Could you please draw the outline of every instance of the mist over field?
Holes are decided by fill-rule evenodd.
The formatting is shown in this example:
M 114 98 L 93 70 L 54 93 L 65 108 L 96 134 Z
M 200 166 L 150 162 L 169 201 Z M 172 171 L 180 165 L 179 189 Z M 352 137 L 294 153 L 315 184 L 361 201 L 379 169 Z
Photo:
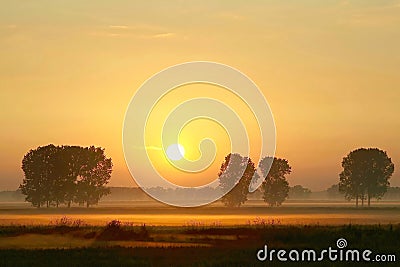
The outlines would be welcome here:
M 400 104 L 400 0 L 300 0 L 292 1 L 194 0 L 98 1 L 0 0 L 0 205 L 0 266 L 159 266 L 228 267 L 257 266 L 399 266 L 400 256 Z

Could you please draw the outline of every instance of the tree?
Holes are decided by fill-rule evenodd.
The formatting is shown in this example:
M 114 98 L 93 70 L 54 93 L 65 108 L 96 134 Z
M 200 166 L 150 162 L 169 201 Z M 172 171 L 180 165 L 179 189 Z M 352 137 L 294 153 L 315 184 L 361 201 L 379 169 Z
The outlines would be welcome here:
M 326 190 L 328 197 L 333 199 L 338 198 L 343 198 L 343 193 L 339 191 L 339 184 L 333 184 L 333 185 L 326 189 Z
M 368 202 L 369 207 L 371 198 L 375 198 L 380 199 L 386 192 L 390 184 L 389 180 L 394 171 L 394 165 L 389 157 L 388 157 L 386 152 L 375 148 L 361 148 L 350 152 L 347 156 L 343 158 L 342 164 L 343 170 L 340 174 L 339 190 L 345 194 L 345 198 L 349 200 L 354 199 L 356 200 L 356 207 L 357 205 L 360 198 L 363 206 L 366 198 Z
M 261 160 L 259 164 L 259 168 L 261 169 L 262 175 L 265 179 L 262 184 L 263 196 L 264 201 L 268 203 L 271 206 L 280 206 L 283 202 L 288 196 L 289 186 L 285 176 L 291 173 L 291 168 L 286 159 L 274 158 L 270 157 L 266 157 Z M 268 173 L 268 167 L 272 160 L 272 164 L 270 169 Z
M 254 175 L 256 171 L 255 165 L 249 157 L 243 157 L 239 154 L 235 153 L 233 154 L 231 153 L 225 157 L 225 160 L 222 164 L 218 175 L 219 177 L 220 187 L 223 192 L 226 193 L 221 199 L 224 204 L 229 207 L 239 206 L 247 201 L 247 196 L 249 192 L 249 186 Z M 257 177 L 259 175 L 256 173 Z M 232 188 L 232 190 L 228 190 Z
M 78 146 L 62 146 L 63 151 L 61 161 L 65 164 L 61 165 L 63 166 L 65 171 L 64 176 L 63 191 L 65 192 L 64 197 L 66 203 L 69 208 L 71 204 L 76 198 L 77 194 L 77 188 L 78 178 L 81 174 L 82 171 L 87 164 L 87 160 L 85 157 L 85 148 Z
M 309 197 L 310 197 L 311 191 L 311 190 L 300 185 L 296 185 L 294 186 L 289 188 L 289 190 L 288 197 L 292 199 L 305 199 Z
M 70 187 L 74 185 L 75 178 L 70 174 L 71 171 L 69 165 L 70 165 L 69 150 L 69 146 L 59 146 L 54 147 L 54 151 L 50 158 L 49 156 L 49 161 L 51 168 L 51 174 L 50 178 L 48 182 L 48 190 L 49 196 L 47 200 L 48 202 L 57 207 L 61 204 L 64 204 L 67 200 L 67 196 L 74 190 Z
M 51 190 L 50 190 L 52 182 L 51 181 L 51 176 L 53 172 L 53 168 L 51 160 L 56 152 L 56 147 L 53 145 L 47 145 L 49 146 L 39 147 L 37 149 L 31 150 L 25 155 L 22 161 L 22 169 L 25 175 L 23 182 L 20 186 L 21 192 L 26 196 L 25 200 L 32 203 L 32 205 L 39 208 L 45 203 L 47 203 L 47 207 L 49 206 Z
M 80 176 L 78 176 L 76 198 L 78 203 L 86 202 L 86 206 L 88 207 L 91 205 L 97 204 L 101 197 L 110 193 L 109 188 L 105 187 L 111 177 L 112 167 L 112 163 L 111 158 L 107 158 L 104 153 L 104 149 L 92 146 L 84 149 L 84 156 L 86 165 L 82 166 Z
M 400 187 L 389 187 L 387 192 L 385 193 L 384 198 L 387 200 L 400 200 Z
M 104 149 L 95 147 L 85 148 L 77 146 L 61 146 L 47 145 L 28 152 L 24 157 L 22 162 L 22 166 L 25 176 L 20 187 L 22 193 L 26 195 L 26 201 L 30 202 L 37 207 L 41 207 L 45 202 L 47 207 L 53 205 L 58 206 L 65 203 L 70 206 L 72 201 L 79 201 L 86 202 L 88 206 L 92 204 L 97 204 L 100 198 L 110 191 L 105 187 L 111 177 L 112 165 L 111 158 L 105 158 Z

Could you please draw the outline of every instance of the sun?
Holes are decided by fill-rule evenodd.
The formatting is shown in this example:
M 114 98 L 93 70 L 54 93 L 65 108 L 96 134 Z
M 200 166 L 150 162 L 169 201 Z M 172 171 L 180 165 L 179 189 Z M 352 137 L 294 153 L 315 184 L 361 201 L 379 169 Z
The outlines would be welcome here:
M 167 147 L 166 154 L 169 159 L 175 161 L 182 159 L 184 157 L 185 151 L 184 147 L 180 144 L 173 144 Z

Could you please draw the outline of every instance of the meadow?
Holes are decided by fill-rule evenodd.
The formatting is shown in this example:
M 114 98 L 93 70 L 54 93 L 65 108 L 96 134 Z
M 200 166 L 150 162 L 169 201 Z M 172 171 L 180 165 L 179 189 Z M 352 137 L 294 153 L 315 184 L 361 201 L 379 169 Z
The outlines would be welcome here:
M 108 222 L 115 219 L 120 221 L 159 226 L 181 226 L 189 223 L 211 224 L 216 223 L 226 226 L 245 225 L 256 218 L 261 218 L 268 221 L 274 220 L 282 224 L 312 224 L 332 225 L 355 224 L 393 224 L 400 223 L 400 203 L 394 201 L 374 202 L 370 208 L 366 207 L 356 208 L 353 203 L 336 201 L 287 201 L 283 206 L 276 208 L 267 207 L 262 201 L 253 200 L 238 208 L 228 208 L 217 202 L 204 207 L 192 208 L 178 208 L 169 206 L 152 201 L 128 201 L 102 202 L 97 206 L 88 209 L 83 207 L 59 208 L 35 208 L 26 203 L 0 203 L 0 225 L 18 224 L 33 225 L 47 224 L 65 215 L 73 219 L 80 219 L 91 225 L 104 225 Z
M 0 266 L 185 266 L 298 266 L 299 262 L 259 262 L 256 257 L 257 251 L 265 245 L 278 249 L 303 248 L 323 249 L 330 246 L 334 247 L 338 238 L 345 238 L 351 248 L 367 248 L 377 253 L 393 253 L 399 259 L 398 250 L 400 246 L 400 206 L 398 202 L 381 202 L 373 203 L 373 207 L 355 208 L 352 203 L 328 201 L 290 201 L 278 208 L 271 208 L 258 201 L 252 201 L 240 208 L 227 208 L 218 203 L 198 208 L 176 208 L 149 201 L 140 202 L 103 202 L 92 208 L 75 207 L 69 208 L 33 208 L 25 203 L 1 203 L 0 208 Z M 366 263 L 324 261 L 322 266 L 361 266 Z M 321 266 L 321 262 L 306 262 L 310 266 Z M 367 266 L 382 265 L 375 262 Z M 386 264 L 396 266 L 395 262 Z

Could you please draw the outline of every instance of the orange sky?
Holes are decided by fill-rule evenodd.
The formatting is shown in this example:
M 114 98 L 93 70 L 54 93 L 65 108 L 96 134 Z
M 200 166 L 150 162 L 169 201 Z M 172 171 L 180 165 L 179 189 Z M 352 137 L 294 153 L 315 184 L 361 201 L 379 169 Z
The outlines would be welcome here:
M 59 2 L 39 1 L 3 1 L 0 14 L 0 102 L 2 109 L 0 116 L 0 190 L 17 189 L 23 175 L 20 166 L 23 155 L 31 148 L 52 143 L 57 144 L 98 145 L 106 148 L 107 154 L 113 158 L 114 170 L 111 185 L 134 186 L 123 159 L 121 139 L 123 119 L 127 105 L 138 87 L 149 77 L 168 66 L 195 60 L 215 61 L 237 68 L 250 77 L 262 90 L 274 114 L 277 132 L 277 156 L 287 158 L 294 171 L 288 178 L 291 185 L 301 184 L 315 190 L 323 189 L 338 181 L 341 160 L 350 150 L 360 147 L 378 147 L 387 151 L 396 166 L 400 166 L 400 104 L 400 5 L 400 1 L 299 1 L 284 3 L 280 1 L 255 1 L 250 4 L 245 1 L 139 1 L 75 1 Z M 395 171 L 392 181 L 392 185 L 400 185 L 399 172 Z

